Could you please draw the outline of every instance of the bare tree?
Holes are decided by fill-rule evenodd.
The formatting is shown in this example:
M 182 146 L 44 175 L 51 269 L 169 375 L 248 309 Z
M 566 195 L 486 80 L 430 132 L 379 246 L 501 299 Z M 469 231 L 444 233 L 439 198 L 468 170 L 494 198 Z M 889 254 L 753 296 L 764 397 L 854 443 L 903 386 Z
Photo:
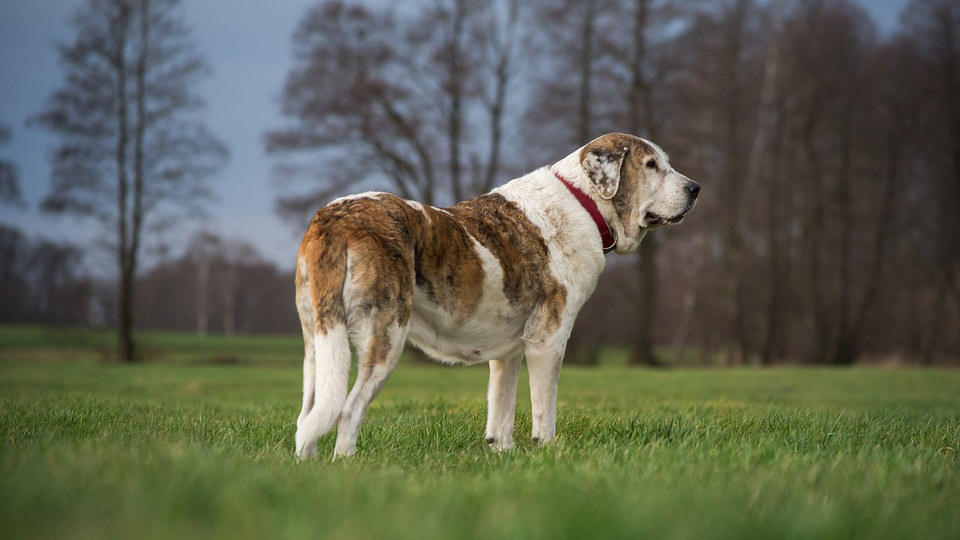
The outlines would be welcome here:
M 603 133 L 615 129 L 608 121 L 610 105 L 615 102 L 615 87 L 611 78 L 597 77 L 598 71 L 611 51 L 603 47 L 606 35 L 618 33 L 618 11 L 615 3 L 592 0 L 565 0 L 561 2 L 536 2 L 533 9 L 537 19 L 544 22 L 538 26 L 533 49 L 540 53 L 540 61 L 530 65 L 535 69 L 530 78 L 532 98 L 525 114 L 524 137 L 532 142 L 530 148 L 538 160 L 553 159 Z M 599 359 L 599 343 L 586 337 L 589 331 L 586 325 L 575 325 L 566 348 L 565 363 L 596 364 Z M 584 306 L 584 313 L 590 313 L 601 301 L 595 298 Z
M 614 100 L 615 89 L 606 78 L 597 77 L 598 68 L 602 66 L 609 51 L 603 47 L 607 34 L 627 35 L 624 29 L 618 27 L 621 15 L 615 3 L 601 2 L 594 0 L 564 0 L 560 2 L 541 1 L 534 4 L 535 17 L 541 22 L 533 50 L 539 51 L 539 62 L 530 66 L 535 69 L 529 76 L 533 97 L 526 113 L 527 139 L 540 143 L 533 149 L 545 159 L 556 157 L 558 152 L 581 145 L 611 128 L 606 124 L 608 105 Z
M 661 95 L 655 95 L 658 85 L 662 89 L 669 62 L 664 62 L 662 42 L 667 39 L 662 30 L 669 27 L 679 14 L 673 3 L 660 0 L 628 0 L 617 6 L 627 31 L 604 36 L 601 44 L 613 65 L 613 76 L 618 83 L 625 107 L 613 111 L 612 124 L 623 125 L 626 131 L 661 142 L 661 120 L 666 114 L 657 114 L 656 103 L 663 101 Z M 634 340 L 629 362 L 635 365 L 661 365 L 654 351 L 653 327 L 656 320 L 658 279 L 657 268 L 659 235 L 653 232 L 646 235 L 640 247 L 636 267 L 638 280 L 637 325 L 633 333 Z M 628 35 L 629 39 L 623 40 L 622 35 Z
M 504 140 L 505 115 L 512 85 L 520 59 L 519 52 L 529 43 L 523 37 L 521 26 L 526 19 L 519 0 L 506 0 L 505 6 L 494 2 L 488 2 L 482 16 L 478 37 L 486 46 L 483 52 L 482 61 L 491 83 L 486 85 L 481 98 L 489 120 L 489 146 L 487 163 L 478 185 L 477 191 L 482 193 L 490 191 L 500 179 L 502 160 L 501 151 Z
M 209 320 L 209 287 L 211 266 L 214 255 L 220 244 L 220 238 L 211 233 L 199 233 L 194 236 L 188 244 L 185 257 L 197 266 L 195 304 L 196 334 L 200 336 L 206 336 L 208 332 Z
M 748 214 L 742 208 L 737 211 L 739 237 L 755 236 L 755 241 L 761 241 L 760 236 L 765 236 L 769 274 L 766 303 L 764 333 L 758 349 L 760 363 L 765 366 L 771 364 L 782 336 L 784 293 L 782 283 L 789 273 L 789 266 L 785 262 L 784 223 L 787 219 L 782 176 L 785 172 L 784 163 L 787 159 L 784 141 L 790 95 L 789 89 L 783 82 L 780 73 L 783 67 L 782 48 L 785 7 L 783 0 L 773 0 L 767 16 L 769 36 L 763 58 L 762 76 L 760 84 L 756 126 L 753 134 L 742 195 L 738 205 L 765 205 L 766 221 L 758 234 L 751 235 Z
M 947 298 L 952 298 L 956 309 L 960 309 L 960 239 L 956 233 L 960 228 L 960 7 L 948 0 L 913 0 L 904 10 L 904 36 L 914 47 L 918 61 L 924 68 L 916 82 L 918 94 L 924 96 L 921 114 L 925 122 L 925 129 L 921 135 L 925 144 L 918 149 L 923 156 L 930 182 L 925 195 L 938 201 L 935 205 L 927 205 L 927 213 L 933 223 L 929 232 L 935 244 L 932 265 L 935 271 L 929 280 L 935 283 L 931 333 L 925 340 L 922 356 L 924 363 L 931 364 L 937 355 L 947 315 Z
M 118 338 L 120 359 L 129 362 L 139 360 L 133 341 L 134 281 L 145 231 L 170 224 L 178 216 L 199 214 L 209 193 L 204 181 L 222 165 L 228 151 L 206 129 L 196 116 L 203 104 L 194 91 L 196 82 L 209 71 L 190 38 L 189 29 L 179 13 L 178 0 L 88 0 L 70 20 L 78 35 L 73 43 L 58 46 L 65 75 L 63 84 L 49 98 L 37 120 L 61 140 L 53 157 L 52 190 L 42 203 L 45 211 L 71 214 L 98 221 L 108 234 L 108 243 L 115 256 L 118 273 Z
M 723 306 L 722 320 L 713 321 L 703 338 L 712 344 L 722 343 L 726 363 L 746 363 L 756 347 L 748 301 L 753 292 L 753 282 L 744 275 L 750 267 L 745 263 L 749 252 L 740 233 L 741 213 L 744 209 L 744 185 L 755 119 L 755 111 L 764 49 L 768 36 L 763 23 L 764 7 L 752 0 L 726 0 L 690 6 L 685 25 L 674 46 L 676 60 L 681 66 L 669 89 L 682 111 L 670 118 L 673 144 L 688 147 L 687 173 L 714 187 L 714 197 L 704 199 L 698 209 L 698 217 L 713 224 L 708 234 L 719 247 L 708 262 L 713 272 L 705 286 L 717 305 Z
M 282 109 L 290 124 L 266 134 L 267 151 L 282 159 L 276 170 L 281 178 L 306 178 L 310 191 L 282 194 L 277 203 L 279 212 L 298 221 L 336 194 L 366 186 L 386 188 L 406 197 L 432 204 L 473 196 L 495 183 L 504 165 L 499 153 L 503 142 L 504 117 L 513 73 L 517 68 L 518 27 L 524 12 L 514 0 L 490 5 L 472 0 L 451 0 L 400 12 L 337 1 L 324 1 L 307 12 L 293 37 L 295 63 L 283 90 Z M 482 48 L 471 44 L 483 38 Z

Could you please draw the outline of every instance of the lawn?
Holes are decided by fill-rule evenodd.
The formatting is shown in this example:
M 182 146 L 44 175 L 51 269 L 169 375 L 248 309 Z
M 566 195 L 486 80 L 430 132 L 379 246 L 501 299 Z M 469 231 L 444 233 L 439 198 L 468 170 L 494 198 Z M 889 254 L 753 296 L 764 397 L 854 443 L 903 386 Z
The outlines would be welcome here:
M 299 408 L 299 350 L 296 340 L 284 338 L 193 338 L 154 334 L 147 364 L 130 366 L 104 364 L 91 352 L 110 340 L 92 335 L 82 341 L 6 337 L 0 328 L 0 526 L 5 538 L 553 538 L 959 538 L 960 526 L 960 371 L 868 368 L 816 369 L 639 370 L 616 367 L 564 369 L 561 379 L 557 442 L 545 448 L 529 443 L 529 400 L 521 378 L 516 451 L 505 454 L 490 453 L 483 444 L 485 369 L 402 365 L 370 410 L 360 436 L 357 458 L 332 462 L 333 433 L 321 439 L 321 459 L 298 464 L 293 458 L 294 421 Z M 219 357 L 241 359 L 226 366 L 204 360 Z

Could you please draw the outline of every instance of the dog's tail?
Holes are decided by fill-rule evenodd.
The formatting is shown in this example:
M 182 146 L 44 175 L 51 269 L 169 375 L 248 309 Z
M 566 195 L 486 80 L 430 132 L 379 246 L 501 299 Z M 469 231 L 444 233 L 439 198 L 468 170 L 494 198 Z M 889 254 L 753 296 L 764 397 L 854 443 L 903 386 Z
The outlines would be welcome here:
M 297 300 L 305 342 L 304 375 L 304 404 L 296 435 L 296 453 L 301 459 L 316 454 L 318 439 L 332 428 L 337 421 L 346 400 L 351 356 L 343 289 L 347 274 L 347 255 L 343 245 L 334 245 L 326 239 L 318 238 L 302 246 L 297 269 Z M 316 253 L 318 248 L 325 253 Z

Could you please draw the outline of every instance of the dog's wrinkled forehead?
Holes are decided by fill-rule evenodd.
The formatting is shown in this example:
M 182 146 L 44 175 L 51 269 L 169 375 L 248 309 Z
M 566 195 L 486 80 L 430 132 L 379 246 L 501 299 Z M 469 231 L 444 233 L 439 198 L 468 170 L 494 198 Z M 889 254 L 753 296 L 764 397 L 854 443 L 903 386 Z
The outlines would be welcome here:
M 606 134 L 593 140 L 582 148 L 580 158 L 582 164 L 590 153 L 598 156 L 594 163 L 595 166 L 609 166 L 618 161 L 622 162 L 623 157 L 629 155 L 633 161 L 651 157 L 666 164 L 668 156 L 659 146 L 652 142 L 632 135 L 619 133 Z

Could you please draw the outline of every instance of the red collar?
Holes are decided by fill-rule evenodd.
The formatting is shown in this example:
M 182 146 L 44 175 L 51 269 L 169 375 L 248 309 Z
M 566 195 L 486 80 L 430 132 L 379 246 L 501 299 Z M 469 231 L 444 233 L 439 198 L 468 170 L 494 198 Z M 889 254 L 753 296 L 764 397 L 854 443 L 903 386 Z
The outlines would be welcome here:
M 589 214 L 595 223 L 601 236 L 603 253 L 605 254 L 615 249 L 617 242 L 617 238 L 601 214 L 595 202 L 587 195 L 568 181 L 555 171 L 553 173 L 566 187 L 582 206 Z

